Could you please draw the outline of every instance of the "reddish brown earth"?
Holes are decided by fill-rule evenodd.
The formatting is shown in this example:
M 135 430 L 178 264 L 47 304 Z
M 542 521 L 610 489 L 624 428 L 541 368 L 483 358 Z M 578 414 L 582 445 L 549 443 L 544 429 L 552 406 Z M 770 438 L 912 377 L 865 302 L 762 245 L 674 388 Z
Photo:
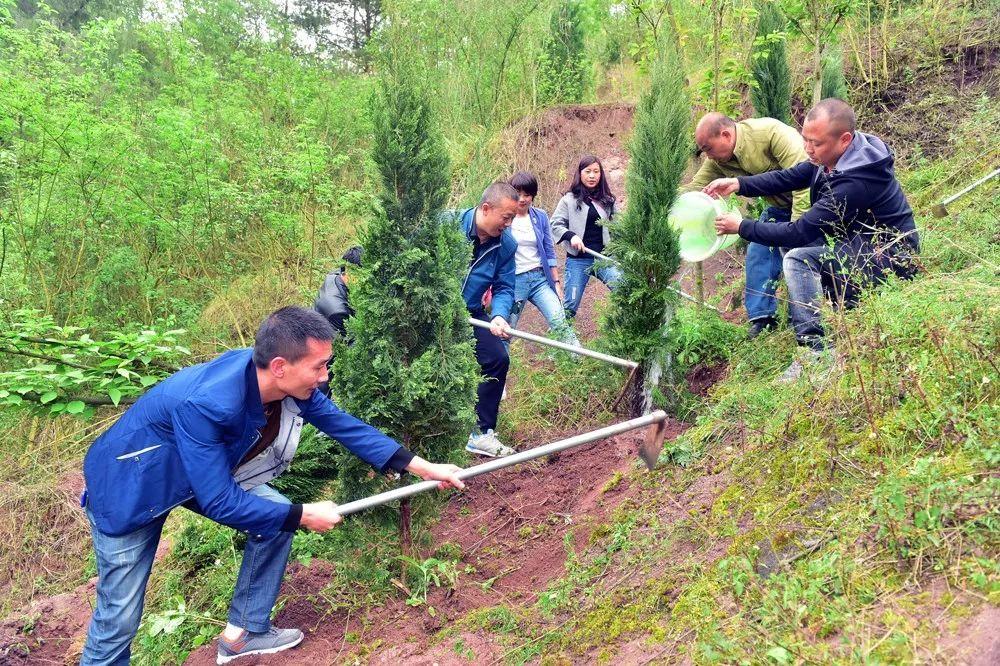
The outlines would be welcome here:
M 461 549 L 460 572 L 469 566 L 474 570 L 460 575 L 454 592 L 435 587 L 427 598 L 437 614 L 432 617 L 425 608 L 406 606 L 401 597 L 368 611 L 362 619 L 340 612 L 328 615 L 312 602 L 329 582 L 333 566 L 317 561 L 309 568 L 299 568 L 288 576 L 282 593 L 293 598 L 276 617 L 276 625 L 302 627 L 309 636 L 299 649 L 258 662 L 270 664 L 335 664 L 352 649 L 345 639 L 347 631 L 365 631 L 358 642 L 367 643 L 377 637 L 392 637 L 385 649 L 370 656 L 370 663 L 469 663 L 454 651 L 454 640 L 443 648 L 429 643 L 439 630 L 476 609 L 502 605 L 526 605 L 535 601 L 548 582 L 564 574 L 565 551 L 563 541 L 568 530 L 573 529 L 575 547 L 583 549 L 593 528 L 606 520 L 610 512 L 630 495 L 630 480 L 624 473 L 633 466 L 643 433 L 629 433 L 472 480 L 465 491 L 452 498 L 432 532 L 433 544 L 431 551 L 447 542 Z M 480 660 L 496 650 L 485 638 L 468 633 L 460 640 Z M 187 663 L 196 666 L 214 663 L 214 650 L 205 647 L 191 655 Z M 686 428 L 682 423 L 670 422 L 667 437 L 674 437 Z M 550 442 L 575 433 L 570 432 L 550 432 Z M 619 476 L 622 480 L 612 485 L 608 481 Z
M 96 579 L 70 592 L 37 600 L 24 612 L 23 616 L 0 624 L 0 664 L 57 664 L 70 663 L 78 658 L 85 636 L 86 627 L 92 611 L 90 600 L 94 598 Z

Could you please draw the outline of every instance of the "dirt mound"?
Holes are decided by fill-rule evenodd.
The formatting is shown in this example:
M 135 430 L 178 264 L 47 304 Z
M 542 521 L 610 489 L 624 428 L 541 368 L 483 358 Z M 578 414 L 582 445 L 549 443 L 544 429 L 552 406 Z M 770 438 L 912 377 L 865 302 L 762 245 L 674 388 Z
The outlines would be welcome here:
M 849 69 L 850 88 L 859 90 L 856 94 L 861 128 L 884 138 L 899 159 L 905 162 L 917 157 L 932 158 L 970 149 L 956 144 L 952 132 L 941 129 L 956 127 L 977 112 L 989 97 L 995 100 L 1000 90 L 1000 40 L 995 39 L 1000 21 L 995 18 L 991 21 L 980 20 L 967 27 L 965 34 L 994 35 L 971 43 L 958 42 L 942 46 L 938 58 L 929 59 L 919 53 L 920 43 L 899 45 L 890 66 L 895 72 L 884 82 L 878 79 L 871 83 Z M 988 164 L 990 151 L 983 146 L 980 150 Z
M 501 149 L 505 160 L 512 170 L 530 170 L 539 180 L 539 192 L 536 205 L 552 212 L 571 180 L 579 158 L 588 152 L 601 158 L 612 192 L 622 201 L 625 197 L 624 176 L 628 158 L 623 141 L 631 131 L 633 125 L 634 105 L 622 104 L 558 107 L 549 109 L 536 116 L 524 119 L 511 126 L 505 133 L 506 140 Z
M 44 663 L 55 664 L 72 663 L 78 660 L 85 638 L 85 634 L 92 610 L 89 600 L 95 597 L 96 578 L 72 592 L 35 600 L 22 617 L 8 620 L 0 624 L 0 664 L 35 664 Z

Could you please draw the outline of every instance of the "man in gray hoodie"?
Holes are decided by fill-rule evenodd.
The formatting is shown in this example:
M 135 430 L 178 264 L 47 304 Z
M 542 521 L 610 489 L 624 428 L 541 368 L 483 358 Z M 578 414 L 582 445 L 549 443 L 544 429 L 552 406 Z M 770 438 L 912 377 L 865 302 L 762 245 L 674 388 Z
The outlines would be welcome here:
M 802 357 L 807 363 L 820 357 L 826 346 L 819 315 L 820 301 L 824 289 L 836 305 L 854 307 L 862 290 L 883 283 L 890 273 L 909 280 L 916 272 L 915 257 L 919 251 L 919 240 L 911 209 L 894 174 L 893 155 L 881 138 L 857 131 L 855 111 L 843 101 L 833 98 L 820 101 L 807 113 L 802 132 L 809 161 L 784 170 L 750 176 L 716 179 L 704 189 L 711 196 L 726 196 L 734 192 L 750 197 L 809 188 L 811 207 L 794 222 L 764 224 L 732 214 L 720 216 L 715 223 L 718 234 L 737 234 L 749 241 L 765 245 L 790 248 L 782 262 L 788 288 L 790 316 L 799 344 L 813 352 Z M 803 360 L 796 360 L 778 380 L 792 382 L 803 373 Z M 827 240 L 824 245 L 812 245 L 818 238 Z

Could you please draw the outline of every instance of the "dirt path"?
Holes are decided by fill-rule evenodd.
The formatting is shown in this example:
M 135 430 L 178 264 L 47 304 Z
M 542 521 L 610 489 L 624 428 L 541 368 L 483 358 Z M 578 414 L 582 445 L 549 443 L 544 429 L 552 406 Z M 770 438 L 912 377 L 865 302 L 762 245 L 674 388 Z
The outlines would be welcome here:
M 322 607 L 311 602 L 329 581 L 333 567 L 321 561 L 288 577 L 282 592 L 295 598 L 275 617 L 277 626 L 299 626 L 308 632 L 308 638 L 298 649 L 257 662 L 277 665 L 338 663 L 353 652 L 344 639 L 347 632 L 360 632 L 357 643 L 362 644 L 386 637 L 386 646 L 368 657 L 371 664 L 422 663 L 450 663 L 468 663 L 447 646 L 440 655 L 431 641 L 438 631 L 474 610 L 498 605 L 513 606 L 532 604 L 550 581 L 564 574 L 564 537 L 572 529 L 575 547 L 583 549 L 593 528 L 604 522 L 611 511 L 630 495 L 630 483 L 625 473 L 634 463 L 641 432 L 603 440 L 576 450 L 504 470 L 471 482 L 466 491 L 449 502 L 432 532 L 434 548 L 449 542 L 462 552 L 458 567 L 461 572 L 454 591 L 434 587 L 427 600 L 437 613 L 432 616 L 425 607 L 409 607 L 398 597 L 360 616 L 341 611 L 328 616 Z M 480 660 L 492 654 L 487 640 L 468 630 L 465 642 Z M 214 664 L 214 648 L 196 651 L 186 663 L 195 666 Z M 670 422 L 669 437 L 684 431 L 684 425 Z M 573 433 L 551 433 L 552 441 Z M 623 480 L 610 485 L 607 481 L 618 476 Z

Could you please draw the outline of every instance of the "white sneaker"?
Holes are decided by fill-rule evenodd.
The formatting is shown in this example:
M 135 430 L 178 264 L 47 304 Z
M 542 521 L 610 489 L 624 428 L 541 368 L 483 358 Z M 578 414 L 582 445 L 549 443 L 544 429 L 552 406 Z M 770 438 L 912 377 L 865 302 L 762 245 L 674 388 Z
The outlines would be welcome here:
M 503 457 L 508 456 L 514 453 L 513 449 L 501 443 L 497 437 L 493 429 L 488 429 L 486 433 L 478 435 L 474 433 L 470 434 L 466 448 L 467 452 L 490 457 Z
M 507 396 L 507 391 L 506 387 L 504 387 L 501 397 L 501 401 L 506 400 Z

